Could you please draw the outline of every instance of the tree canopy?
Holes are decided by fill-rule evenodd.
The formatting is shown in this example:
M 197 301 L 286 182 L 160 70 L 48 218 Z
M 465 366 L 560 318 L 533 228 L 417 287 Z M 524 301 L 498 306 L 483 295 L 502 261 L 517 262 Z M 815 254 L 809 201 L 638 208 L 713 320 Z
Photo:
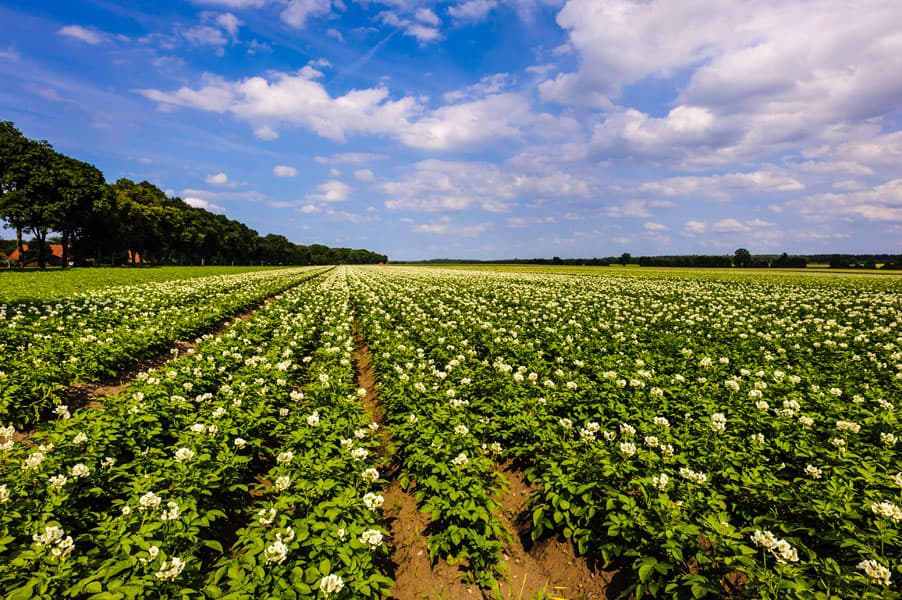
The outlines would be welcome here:
M 135 182 L 125 178 L 108 185 L 102 172 L 92 165 L 56 152 L 48 142 L 29 140 L 10 121 L 0 121 L 0 219 L 16 232 L 16 246 L 20 260 L 23 255 L 23 233 L 30 234 L 37 243 L 38 265 L 43 268 L 47 263 L 47 235 L 58 234 L 62 242 L 62 266 L 72 263 L 119 264 L 142 262 L 156 264 L 278 264 L 286 265 L 375 263 L 388 261 L 386 256 L 369 250 L 295 244 L 283 236 L 271 234 L 262 236 L 242 223 L 188 204 L 178 197 L 170 197 L 149 181 Z

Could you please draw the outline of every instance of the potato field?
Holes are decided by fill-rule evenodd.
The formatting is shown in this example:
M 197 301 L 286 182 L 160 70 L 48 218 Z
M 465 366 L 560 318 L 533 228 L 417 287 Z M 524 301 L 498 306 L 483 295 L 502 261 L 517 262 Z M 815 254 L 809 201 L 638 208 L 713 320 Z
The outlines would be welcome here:
M 133 598 L 513 598 L 902 598 L 902 277 L 883 276 L 609 269 L 575 271 L 345 266 L 255 271 L 97 287 L 76 293 L 3 293 L 10 278 L 0 277 L 0 591 L 9 600 L 75 598 L 106 600 Z M 605 591 L 556 583 L 553 571 L 527 581 L 522 561 L 550 543 L 562 544 Z M 441 566 L 461 586 L 411 590 L 404 577 L 427 582 Z M 397 508 L 405 499 L 416 507 L 418 540 L 407 540 Z M 421 543 L 425 569 L 413 574 L 403 551 Z M 526 490 L 511 503 L 514 483 Z

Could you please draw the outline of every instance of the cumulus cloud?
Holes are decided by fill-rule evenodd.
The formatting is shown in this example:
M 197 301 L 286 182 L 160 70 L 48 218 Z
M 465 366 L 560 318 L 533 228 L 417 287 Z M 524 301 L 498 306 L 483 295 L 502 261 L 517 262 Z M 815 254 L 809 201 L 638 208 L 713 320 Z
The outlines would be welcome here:
M 375 176 L 372 170 L 368 169 L 362 169 L 358 170 L 355 170 L 353 174 L 355 179 L 362 182 L 371 182 L 375 180 Z
M 223 172 L 218 172 L 220 173 L 208 175 L 205 179 L 205 182 L 212 185 L 227 185 L 229 182 L 227 174 Z
M 673 202 L 665 200 L 652 200 L 652 201 L 636 199 L 626 200 L 616 205 L 611 205 L 604 207 L 603 214 L 610 218 L 647 218 L 652 216 L 652 209 L 659 209 L 670 208 L 674 206 Z
M 487 75 L 482 77 L 479 82 L 461 89 L 445 93 L 442 97 L 448 102 L 458 102 L 465 99 L 482 98 L 488 95 L 499 93 L 511 83 L 511 77 L 509 73 L 495 73 L 497 74 Z
M 457 21 L 468 22 L 478 22 L 484 20 L 488 14 L 497 6 L 497 0 L 468 0 L 448 8 L 448 14 Z
M 442 35 L 437 27 L 439 23 L 438 17 L 430 9 L 421 9 L 417 11 L 417 19 L 421 16 L 425 17 L 425 21 L 406 18 L 401 16 L 393 11 L 384 11 L 379 14 L 379 19 L 383 24 L 399 28 L 406 35 L 415 38 L 422 45 L 431 42 L 435 42 L 442 39 Z M 435 19 L 430 19 L 429 14 Z
M 683 176 L 667 178 L 640 184 L 637 190 L 641 193 L 672 197 L 700 196 L 723 200 L 730 199 L 733 193 L 739 191 L 746 192 L 750 191 L 775 193 L 780 192 L 795 192 L 803 190 L 805 186 L 800 182 L 791 176 L 771 170 L 761 170 L 750 172 L 740 172 L 706 176 Z
M 431 150 L 455 150 L 493 145 L 503 140 L 517 138 L 522 134 L 521 125 L 528 122 L 531 117 L 529 104 L 525 98 L 518 94 L 497 94 L 473 101 L 443 106 L 414 122 L 400 132 L 400 140 L 410 147 Z
M 237 81 L 230 81 L 208 74 L 202 78 L 202 86 L 197 89 L 183 87 L 173 92 L 165 92 L 153 89 L 137 90 L 143 96 L 169 107 L 188 107 L 220 113 L 230 112 L 239 118 L 257 124 L 258 134 L 275 132 L 271 123 L 285 122 L 311 129 L 321 136 L 336 141 L 345 141 L 347 133 L 392 133 L 404 128 L 408 119 L 418 107 L 416 100 L 409 97 L 391 101 L 387 88 L 381 87 L 350 91 L 343 95 L 333 98 L 320 83 L 311 78 L 309 71 L 301 70 L 294 74 L 274 73 L 269 80 L 262 77 L 252 77 Z
M 279 177 L 295 177 L 297 174 L 297 169 L 293 167 L 284 165 L 277 165 L 272 169 L 273 174 Z
M 233 38 L 237 35 L 239 27 L 244 23 L 232 13 L 224 13 L 216 16 L 215 22 L 232 36 Z
M 57 31 L 58 35 L 72 38 L 86 43 L 92 45 L 98 45 L 104 42 L 107 38 L 106 34 L 93 29 L 86 28 L 78 25 L 68 25 L 62 27 Z
M 689 220 L 684 224 L 683 231 L 686 234 L 692 235 L 705 233 L 707 229 L 706 225 L 704 222 L 696 220 Z
M 440 20 L 434 11 L 428 8 L 422 7 L 415 10 L 415 18 L 419 21 L 428 25 L 437 26 L 440 24 Z
M 854 4 L 836 1 L 819 3 L 815 12 L 810 2 L 799 0 L 769 0 L 754 3 L 726 0 L 712 4 L 701 0 L 675 3 L 664 0 L 569 0 L 556 19 L 568 34 L 568 45 L 578 55 L 578 70 L 558 73 L 539 84 L 544 100 L 601 108 L 609 112 L 595 132 L 596 151 L 617 157 L 656 155 L 666 159 L 682 158 L 686 166 L 710 166 L 800 147 L 832 147 L 880 132 L 867 120 L 884 118 L 902 109 L 902 79 L 884 76 L 895 69 L 902 44 L 895 24 L 902 21 L 902 3 L 868 0 Z M 675 100 L 676 108 L 664 118 L 616 105 L 625 89 L 651 79 L 672 80 L 677 76 L 688 77 Z
M 349 185 L 337 180 L 330 180 L 317 186 L 317 193 L 307 194 L 306 199 L 310 201 L 327 202 L 339 202 L 348 200 L 352 189 Z
M 262 140 L 269 141 L 276 139 L 278 139 L 279 135 L 277 131 L 267 125 L 262 125 L 254 128 L 254 135 L 258 138 Z
M 188 197 L 183 199 L 187 204 L 195 208 L 199 208 L 216 213 L 225 213 L 225 208 L 204 199 L 193 197 Z
M 422 233 L 442 235 L 451 235 L 472 238 L 486 233 L 494 228 L 494 223 L 490 222 L 484 222 L 472 224 L 456 224 L 452 222 L 450 218 L 446 216 L 438 220 L 429 223 L 413 224 L 411 230 L 417 233 Z
M 208 73 L 204 75 L 199 88 L 183 87 L 170 92 L 153 89 L 141 89 L 137 92 L 168 110 L 177 107 L 187 107 L 219 113 L 230 113 L 255 125 L 255 134 L 264 140 L 277 136 L 275 126 L 280 122 L 307 128 L 328 139 L 344 142 L 349 134 L 376 134 L 392 136 L 411 148 L 441 151 L 482 149 L 506 140 L 516 140 L 533 132 L 538 134 L 557 129 L 567 130 L 571 125 L 567 117 L 557 118 L 550 115 L 532 113 L 529 101 L 524 95 L 516 93 L 491 94 L 474 100 L 445 105 L 430 111 L 418 99 L 410 96 L 392 100 L 388 89 L 384 87 L 351 90 L 334 98 L 317 79 L 322 75 L 313 65 L 308 65 L 294 73 L 271 73 L 269 79 L 257 76 L 233 82 Z
M 180 196 L 184 198 L 195 198 L 204 200 L 209 202 L 234 201 L 244 201 L 259 202 L 267 199 L 264 194 L 254 191 L 215 191 L 187 188 L 180 191 Z
M 893 179 L 867 189 L 845 193 L 829 193 L 817 194 L 789 201 L 787 207 L 795 210 L 805 217 L 814 221 L 835 220 L 874 222 L 902 222 L 902 179 Z
M 327 15 L 331 9 L 331 0 L 289 0 L 287 6 L 281 13 L 281 17 L 282 21 L 291 26 L 297 28 L 304 28 L 309 18 L 319 16 Z
M 416 164 L 414 170 L 400 179 L 382 182 L 379 187 L 387 197 L 385 204 L 388 209 L 422 212 L 461 211 L 471 209 L 477 209 L 489 212 L 508 212 L 516 201 L 525 198 L 544 196 L 584 198 L 590 196 L 591 188 L 587 182 L 567 173 L 559 171 L 537 174 L 519 172 L 486 162 L 464 162 L 425 160 Z
M 207 25 L 200 25 L 181 32 L 183 37 L 190 43 L 197 46 L 215 46 L 219 47 L 224 46 L 229 42 L 221 29 Z

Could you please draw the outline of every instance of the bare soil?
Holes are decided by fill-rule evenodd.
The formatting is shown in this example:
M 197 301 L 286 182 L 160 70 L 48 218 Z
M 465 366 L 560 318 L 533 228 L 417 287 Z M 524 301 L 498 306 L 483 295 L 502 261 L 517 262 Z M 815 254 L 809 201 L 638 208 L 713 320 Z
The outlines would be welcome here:
M 383 515 L 391 533 L 390 564 L 386 565 L 387 573 L 396 580 L 390 598 L 401 600 L 485 598 L 495 600 L 530 600 L 539 599 L 594 600 L 608 598 L 614 587 L 610 584 L 616 573 L 594 570 L 583 557 L 578 557 L 570 541 L 547 539 L 534 543 L 531 539 L 532 524 L 527 502 L 533 490 L 526 482 L 523 473 L 508 466 L 500 468 L 508 482 L 507 490 L 500 500 L 502 507 L 499 516 L 507 528 L 511 541 L 505 548 L 503 575 L 496 590 L 486 590 L 464 583 L 465 573 L 459 567 L 439 558 L 434 565 L 430 560 L 425 532 L 430 523 L 429 515 L 419 511 L 417 501 L 411 492 L 403 490 L 396 476 L 397 466 L 391 468 L 389 484 L 384 492 Z M 354 323 L 355 347 L 354 357 L 358 386 L 367 390 L 362 402 L 372 421 L 382 424 L 384 411 L 376 386 L 377 382 L 371 354 L 358 323 Z M 392 442 L 387 429 L 380 428 L 386 466 L 392 465 Z
M 571 542 L 554 539 L 546 539 L 533 543 L 531 539 L 532 522 L 527 503 L 533 489 L 526 482 L 523 473 L 507 465 L 502 472 L 509 484 L 507 491 L 500 500 L 502 507 L 498 515 L 504 523 L 513 540 L 505 547 L 506 576 L 501 580 L 499 588 L 488 597 L 509 600 L 522 600 L 541 598 L 594 600 L 608 598 L 614 573 L 594 570 L 583 557 L 578 557 Z

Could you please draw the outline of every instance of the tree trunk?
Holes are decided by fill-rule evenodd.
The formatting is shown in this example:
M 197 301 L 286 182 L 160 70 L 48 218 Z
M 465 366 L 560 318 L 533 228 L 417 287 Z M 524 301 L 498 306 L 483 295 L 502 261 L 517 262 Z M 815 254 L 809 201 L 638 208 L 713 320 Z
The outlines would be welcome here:
M 18 267 L 20 270 L 24 268 L 24 254 L 22 238 L 22 227 L 16 227 L 16 239 L 18 255 Z
M 46 231 L 39 228 L 35 230 L 35 235 L 39 242 L 38 255 L 38 265 L 41 270 L 46 269 L 46 265 L 47 261 L 46 256 Z
M 66 269 L 68 267 L 69 257 L 69 232 L 65 229 L 62 234 L 62 269 Z

